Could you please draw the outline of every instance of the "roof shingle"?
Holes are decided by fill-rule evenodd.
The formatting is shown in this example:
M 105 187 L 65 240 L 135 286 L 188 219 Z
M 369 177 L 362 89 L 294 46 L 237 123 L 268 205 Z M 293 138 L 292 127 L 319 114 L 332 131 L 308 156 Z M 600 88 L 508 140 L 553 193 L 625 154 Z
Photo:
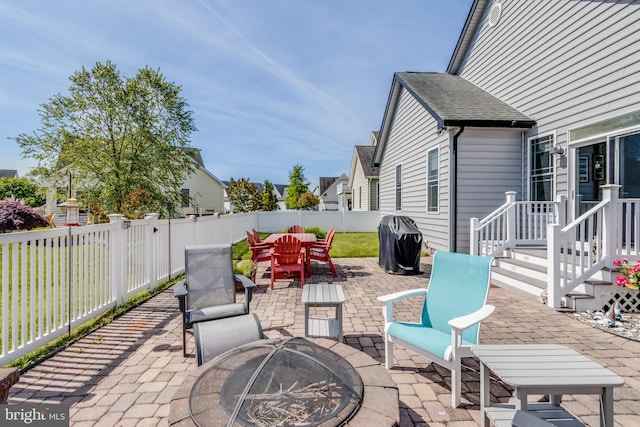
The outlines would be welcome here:
M 405 72 L 396 74 L 396 78 L 443 126 L 458 126 L 462 125 L 475 126 L 489 126 L 493 125 L 501 127 L 533 127 L 535 121 L 489 93 L 469 82 L 460 76 L 443 73 L 421 72 Z

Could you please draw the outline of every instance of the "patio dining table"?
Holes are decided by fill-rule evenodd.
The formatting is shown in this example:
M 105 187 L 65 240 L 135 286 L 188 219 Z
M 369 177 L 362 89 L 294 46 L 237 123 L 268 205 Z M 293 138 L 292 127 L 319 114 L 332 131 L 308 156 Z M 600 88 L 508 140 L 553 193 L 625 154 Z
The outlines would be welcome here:
M 295 237 L 300 241 L 302 245 L 305 250 L 305 277 L 311 277 L 311 269 L 310 250 L 311 246 L 317 242 L 317 236 L 313 233 L 273 233 L 265 238 L 263 241 L 264 244 L 272 247 L 277 239 L 283 236 L 287 235 Z

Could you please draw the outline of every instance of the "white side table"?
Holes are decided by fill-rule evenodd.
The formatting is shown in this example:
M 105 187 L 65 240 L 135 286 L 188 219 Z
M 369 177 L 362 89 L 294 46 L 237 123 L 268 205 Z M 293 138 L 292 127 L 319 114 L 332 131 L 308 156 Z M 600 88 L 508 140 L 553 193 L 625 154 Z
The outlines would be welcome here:
M 497 426 L 510 425 L 516 410 L 530 411 L 553 423 L 552 418 L 560 414 L 563 418 L 567 413 L 559 406 L 562 394 L 597 394 L 600 399 L 600 427 L 613 427 L 613 387 L 623 385 L 624 380 L 615 373 L 566 346 L 551 344 L 524 345 L 483 345 L 472 347 L 471 352 L 480 359 L 481 369 L 481 426 L 488 426 L 490 419 Z M 491 370 L 502 380 L 515 388 L 516 405 L 509 408 L 504 405 L 490 406 L 489 374 Z M 528 394 L 549 394 L 551 398 L 551 405 L 545 404 L 539 409 L 533 404 L 527 404 Z
M 345 301 L 345 297 L 341 285 L 336 285 L 309 284 L 304 286 L 302 294 L 302 300 L 305 310 L 305 337 L 323 337 L 335 339 L 341 343 L 343 338 L 342 329 L 342 305 Z M 335 307 L 335 318 L 310 318 L 310 307 Z

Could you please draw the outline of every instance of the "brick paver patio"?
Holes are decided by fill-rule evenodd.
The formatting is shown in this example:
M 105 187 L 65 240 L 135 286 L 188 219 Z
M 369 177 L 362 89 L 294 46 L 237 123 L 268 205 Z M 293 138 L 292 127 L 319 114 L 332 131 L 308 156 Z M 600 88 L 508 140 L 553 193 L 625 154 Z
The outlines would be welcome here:
M 9 403 L 70 403 L 71 426 L 168 426 L 169 403 L 187 372 L 196 368 L 192 339 L 188 342 L 192 356 L 182 357 L 181 320 L 177 302 L 169 289 L 26 372 L 11 390 Z M 615 425 L 622 427 L 640 427 L 640 371 L 638 367 L 640 343 L 598 330 L 554 311 L 539 303 L 495 287 L 489 293 L 489 302 L 498 308 L 482 327 L 481 342 L 489 344 L 530 343 L 558 343 L 567 345 L 609 368 L 625 379 L 625 386 L 614 389 Z M 397 276 L 383 273 L 375 258 L 334 260 L 340 276 L 334 278 L 325 264 L 313 264 L 313 275 L 306 283 L 340 283 L 347 297 L 343 308 L 345 342 L 383 363 L 384 354 L 382 309 L 375 297 L 388 293 L 428 285 L 429 258 L 423 258 L 423 273 L 416 276 Z M 465 359 L 463 374 L 463 404 L 457 409 L 450 408 L 449 372 L 403 349 L 396 348 L 397 366 L 390 373 L 400 389 L 400 426 L 429 426 L 474 427 L 479 424 L 479 366 L 475 359 Z M 304 308 L 301 303 L 301 290 L 294 281 L 277 281 L 275 290 L 269 290 L 269 279 L 263 264 L 258 271 L 258 286 L 251 308 L 259 317 L 268 337 L 304 335 Z M 596 396 L 565 396 L 563 405 L 588 426 L 597 426 L 599 405 Z M 512 390 L 495 379 L 492 383 L 492 399 L 506 402 L 511 399 Z M 418 315 L 420 307 L 417 301 L 398 307 L 395 313 L 407 319 Z

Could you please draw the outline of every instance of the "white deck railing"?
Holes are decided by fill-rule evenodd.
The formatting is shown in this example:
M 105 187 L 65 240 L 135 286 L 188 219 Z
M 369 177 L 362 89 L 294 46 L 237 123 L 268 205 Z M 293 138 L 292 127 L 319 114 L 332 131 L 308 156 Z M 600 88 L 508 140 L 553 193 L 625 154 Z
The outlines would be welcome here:
M 554 202 L 515 201 L 516 192 L 506 192 L 506 203 L 481 220 L 471 218 L 471 254 L 491 256 L 500 256 L 505 250 L 518 245 L 546 244 L 547 238 L 547 224 L 564 220 L 565 204 L 563 197 Z
M 608 241 L 606 224 L 614 218 L 609 216 L 611 200 L 604 200 L 563 228 L 558 224 L 549 224 L 548 229 L 549 238 L 548 243 L 548 305 L 556 309 L 561 307 L 561 298 L 566 295 L 607 265 L 608 254 L 606 242 Z
M 326 229 L 334 227 L 339 231 L 375 231 L 379 222 L 379 212 L 287 212 L 255 213 L 200 217 L 196 219 L 160 220 L 155 215 L 144 220 L 130 221 L 119 215 L 112 216 L 109 224 L 62 228 L 40 231 L 0 234 L 0 257 L 2 264 L 0 279 L 0 367 L 48 343 L 145 289 L 150 289 L 167 279 L 184 271 L 184 247 L 189 245 L 215 243 L 233 243 L 245 238 L 245 230 L 255 228 L 264 232 L 280 231 L 293 224 Z
M 507 249 L 526 244 L 546 244 L 548 256 L 548 305 L 556 309 L 561 308 L 561 299 L 605 267 L 612 268 L 614 260 L 625 257 L 633 261 L 640 259 L 638 247 L 640 243 L 640 199 L 618 199 L 619 185 L 606 185 L 601 187 L 603 192 L 603 200 L 566 226 L 563 225 L 565 204 L 563 198 L 551 204 L 541 204 L 537 202 L 515 202 L 515 193 L 511 192 L 507 193 L 507 202 L 483 220 L 471 219 L 471 243 L 472 253 L 482 255 L 499 256 Z

